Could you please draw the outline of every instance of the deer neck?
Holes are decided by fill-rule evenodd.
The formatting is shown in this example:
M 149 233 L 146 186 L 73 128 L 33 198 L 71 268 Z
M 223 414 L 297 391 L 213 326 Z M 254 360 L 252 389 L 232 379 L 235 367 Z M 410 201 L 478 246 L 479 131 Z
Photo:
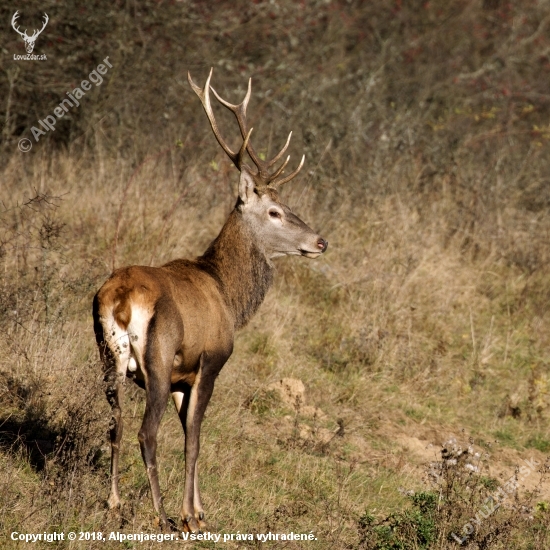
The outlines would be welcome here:
M 235 328 L 240 328 L 246 325 L 262 303 L 272 281 L 273 273 L 273 267 L 264 252 L 256 241 L 252 232 L 242 218 L 242 214 L 237 209 L 233 210 L 218 236 L 212 243 L 202 257 L 198 261 L 218 282 L 225 300 L 235 317 Z

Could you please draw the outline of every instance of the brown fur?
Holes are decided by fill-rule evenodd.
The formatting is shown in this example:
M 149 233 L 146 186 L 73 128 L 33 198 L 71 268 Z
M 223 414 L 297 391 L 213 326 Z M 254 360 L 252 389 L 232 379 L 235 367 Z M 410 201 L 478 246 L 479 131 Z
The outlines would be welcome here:
M 254 242 L 246 228 L 239 219 L 238 211 L 234 210 L 227 221 L 220 234 L 198 261 L 199 266 L 219 282 L 221 292 L 233 315 L 235 330 L 244 327 L 260 306 L 272 281 L 273 273 L 272 265 Z

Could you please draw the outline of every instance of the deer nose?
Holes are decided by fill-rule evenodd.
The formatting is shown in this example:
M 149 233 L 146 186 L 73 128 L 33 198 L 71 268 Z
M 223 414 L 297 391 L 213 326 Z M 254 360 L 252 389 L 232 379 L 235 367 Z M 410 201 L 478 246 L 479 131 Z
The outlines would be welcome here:
M 319 238 L 317 244 L 318 248 L 322 251 L 320 252 L 325 252 L 328 246 L 328 242 L 322 238 Z

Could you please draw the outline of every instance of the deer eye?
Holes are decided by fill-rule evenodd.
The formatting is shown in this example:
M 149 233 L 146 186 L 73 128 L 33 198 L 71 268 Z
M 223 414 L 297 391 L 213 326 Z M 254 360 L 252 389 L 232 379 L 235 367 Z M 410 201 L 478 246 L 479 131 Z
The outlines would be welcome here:
M 273 210 L 269 211 L 269 216 L 272 218 L 281 218 L 281 214 L 277 211 L 276 210 Z

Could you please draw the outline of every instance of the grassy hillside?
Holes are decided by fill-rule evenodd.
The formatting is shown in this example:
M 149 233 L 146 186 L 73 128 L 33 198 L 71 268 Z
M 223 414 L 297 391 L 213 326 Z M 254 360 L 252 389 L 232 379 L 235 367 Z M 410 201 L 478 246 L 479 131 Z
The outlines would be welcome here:
M 51 20 L 34 48 L 47 61 L 16 61 L 12 55 L 25 53 L 22 40 L 13 30 L 5 35 L 0 63 L 0 171 L 0 541 L 3 548 L 22 548 L 9 534 L 51 531 L 155 532 L 155 517 L 136 437 L 144 407 L 144 392 L 130 385 L 125 398 L 121 488 L 124 504 L 120 516 L 107 511 L 109 452 L 107 437 L 110 414 L 92 328 L 91 299 L 114 267 L 130 264 L 159 265 L 174 258 L 200 255 L 219 231 L 235 202 L 238 175 L 215 141 L 199 102 L 185 80 L 188 69 L 201 85 L 213 65 L 215 90 L 236 103 L 244 96 L 248 77 L 254 79 L 250 110 L 256 149 L 267 155 L 278 149 L 292 129 L 291 163 L 306 153 L 306 168 L 282 193 L 284 201 L 330 242 L 328 252 L 316 261 L 297 258 L 278 260 L 275 282 L 258 314 L 237 337 L 234 354 L 221 373 L 204 421 L 200 462 L 202 497 L 213 533 L 314 533 L 317 542 L 271 542 L 272 548 L 434 549 L 457 548 L 468 524 L 514 474 L 520 485 L 461 542 L 464 548 L 548 549 L 550 485 L 546 480 L 550 447 L 550 95 L 550 8 L 536 1 L 324 2 L 196 2 L 87 3 L 27 2 L 20 15 L 30 29 L 46 10 Z M 168 515 L 177 519 L 183 492 L 183 437 L 177 416 L 170 406 L 159 432 L 160 479 Z M 114 68 L 38 143 L 31 132 L 108 55 Z M 60 542 L 59 548 L 121 548 L 120 542 Z M 236 123 L 218 108 L 224 135 L 237 144 Z M 226 548 L 257 547 L 263 543 L 233 540 Z M 31 139 L 32 149 L 25 154 L 17 148 L 21 138 Z M 3 20 L 12 20 L 11 8 L 1 7 Z M 539 463 L 525 475 L 525 459 Z

